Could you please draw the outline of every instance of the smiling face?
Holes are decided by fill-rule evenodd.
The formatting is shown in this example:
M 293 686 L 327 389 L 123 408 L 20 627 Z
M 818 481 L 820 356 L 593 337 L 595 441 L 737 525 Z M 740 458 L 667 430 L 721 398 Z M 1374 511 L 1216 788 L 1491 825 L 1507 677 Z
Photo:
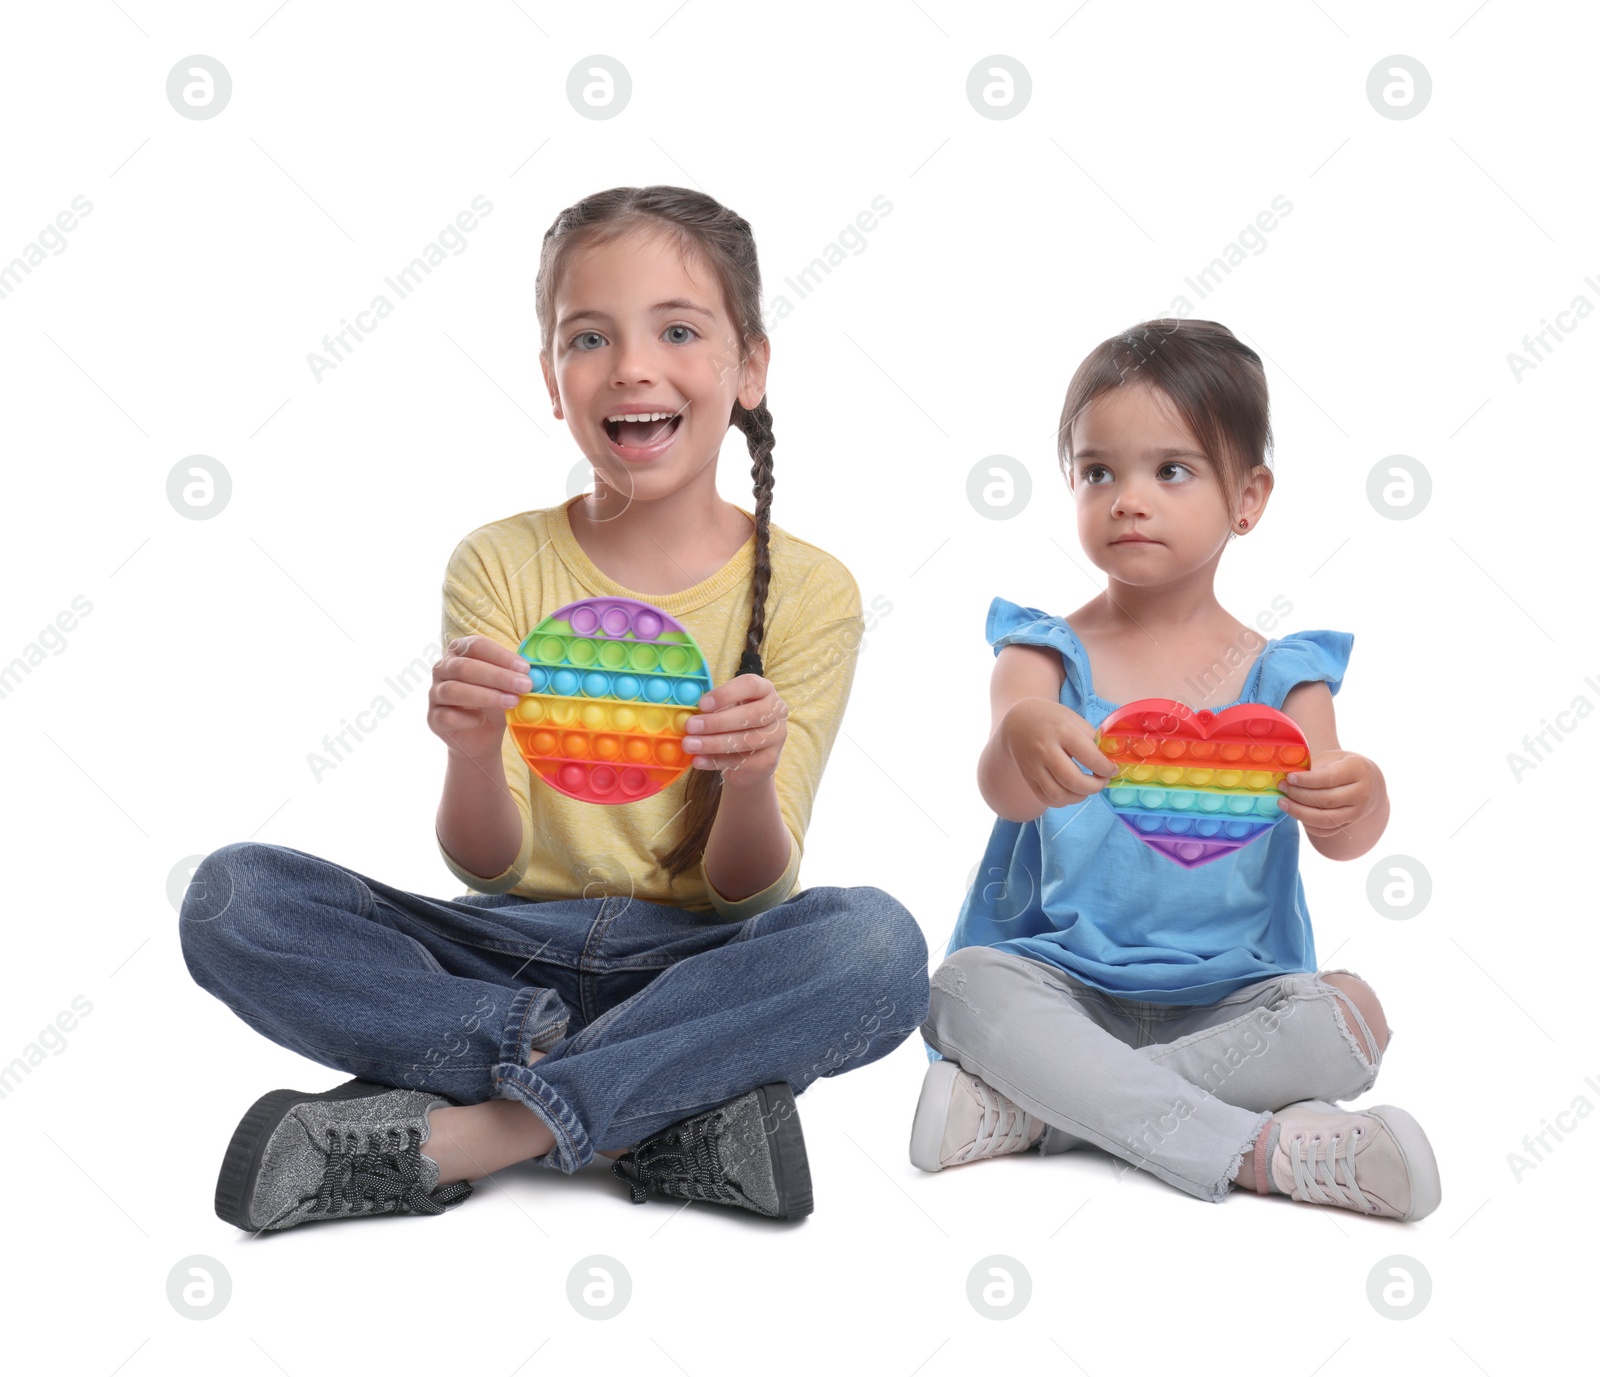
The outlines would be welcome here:
M 1071 484 L 1076 504 L 1080 542 L 1091 560 L 1115 580 L 1140 587 L 1170 583 L 1217 561 L 1238 515 L 1245 515 L 1253 529 L 1271 485 L 1271 472 L 1261 465 L 1230 507 L 1218 466 L 1205 454 L 1165 395 L 1145 385 L 1116 386 L 1093 400 L 1073 422 Z
M 768 342 L 757 340 L 749 358 L 741 362 L 738 332 L 715 276 L 697 258 L 685 263 L 675 242 L 662 232 L 632 231 L 608 243 L 593 245 L 573 254 L 555 287 L 553 341 L 540 361 L 557 418 L 564 419 L 580 449 L 606 485 L 635 502 L 659 499 L 698 481 L 714 488 L 715 462 L 728 429 L 735 400 L 753 408 L 764 396 Z

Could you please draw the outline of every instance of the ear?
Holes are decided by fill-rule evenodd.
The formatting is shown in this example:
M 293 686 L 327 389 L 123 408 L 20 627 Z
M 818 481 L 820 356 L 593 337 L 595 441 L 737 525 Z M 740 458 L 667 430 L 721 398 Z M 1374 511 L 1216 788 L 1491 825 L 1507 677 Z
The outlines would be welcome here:
M 541 351 L 540 357 L 540 366 L 550 398 L 554 412 L 554 416 L 558 419 L 564 419 L 559 397 L 558 389 L 555 381 L 549 356 L 547 352 Z
M 1250 517 L 1252 526 L 1258 524 L 1274 486 L 1274 474 L 1265 465 L 1256 465 L 1253 469 L 1250 478 L 1241 491 L 1239 497 L 1239 515 Z
M 766 394 L 766 382 L 770 356 L 770 339 L 763 337 L 755 340 L 741 369 L 741 380 L 738 395 L 738 402 L 748 410 L 758 405 Z

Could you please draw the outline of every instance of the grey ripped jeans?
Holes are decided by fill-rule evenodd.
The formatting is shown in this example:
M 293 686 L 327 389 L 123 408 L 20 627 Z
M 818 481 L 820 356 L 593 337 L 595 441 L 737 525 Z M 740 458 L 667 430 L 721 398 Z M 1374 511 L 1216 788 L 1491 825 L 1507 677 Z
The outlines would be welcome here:
M 1315 973 L 1294 973 L 1251 984 L 1209 1006 L 1157 1005 L 1100 992 L 1051 965 L 981 945 L 954 952 L 933 975 L 930 1011 L 920 1031 L 928 1044 L 1047 1124 L 1039 1149 L 1045 1154 L 1096 1146 L 1193 1195 L 1212 1202 L 1225 1198 L 1242 1158 L 1273 1111 L 1300 1100 L 1351 1100 L 1372 1087 L 1388 1044 L 1382 1050 L 1352 999 Z M 1377 1056 L 1370 1062 L 1350 1029 L 1352 1018 Z

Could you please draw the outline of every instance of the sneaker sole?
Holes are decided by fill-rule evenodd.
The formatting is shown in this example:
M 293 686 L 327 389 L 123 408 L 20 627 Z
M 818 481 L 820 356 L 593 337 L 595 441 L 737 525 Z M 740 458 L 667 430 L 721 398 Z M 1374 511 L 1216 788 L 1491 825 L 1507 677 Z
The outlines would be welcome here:
M 942 1170 L 941 1152 L 954 1082 L 961 1073 L 959 1065 L 947 1058 L 931 1064 L 926 1073 L 914 1116 L 910 1144 L 910 1159 L 913 1165 L 924 1171 L 935 1172 Z
M 260 1227 L 250 1221 L 249 1201 L 253 1198 L 265 1149 L 277 1127 L 295 1105 L 306 1102 L 344 1100 L 388 1093 L 393 1087 L 354 1079 L 328 1091 L 315 1093 L 284 1089 L 268 1093 L 255 1102 L 236 1128 L 224 1157 L 215 1192 L 215 1211 L 220 1218 L 247 1232 L 256 1233 Z
M 1430 1142 L 1415 1118 L 1405 1110 L 1393 1105 L 1381 1105 L 1354 1111 L 1371 1117 L 1384 1124 L 1401 1152 L 1411 1187 L 1411 1209 L 1399 1218 L 1405 1221 L 1420 1219 L 1432 1213 L 1440 1204 L 1442 1197 L 1441 1181 L 1436 1160 Z
M 760 1087 L 756 1091 L 763 1122 L 777 1124 L 769 1138 L 769 1152 L 778 1202 L 778 1212 L 774 1217 L 782 1219 L 797 1219 L 813 1213 L 814 1205 L 809 1165 L 794 1095 L 788 1084 L 780 1081 Z

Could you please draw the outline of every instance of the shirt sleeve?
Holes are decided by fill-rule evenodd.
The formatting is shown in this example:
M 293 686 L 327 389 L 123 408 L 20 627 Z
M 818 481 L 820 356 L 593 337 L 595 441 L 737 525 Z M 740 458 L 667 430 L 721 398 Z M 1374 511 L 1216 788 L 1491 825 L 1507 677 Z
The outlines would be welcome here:
M 818 563 L 796 594 L 797 610 L 784 635 L 764 658 L 764 676 L 771 681 L 788 708 L 787 733 L 775 775 L 780 813 L 791 837 L 790 860 L 783 874 L 770 887 L 739 901 L 728 901 L 707 880 L 707 889 L 717 914 L 726 921 L 741 920 L 780 904 L 794 890 L 818 785 L 838 733 L 853 680 L 864 627 L 858 586 L 844 565 L 831 557 Z
M 1081 714 L 1085 711 L 1090 683 L 1086 652 L 1065 620 L 1033 607 L 1024 607 L 997 596 L 991 602 L 986 624 L 986 635 L 997 657 L 1004 646 L 1019 644 L 1055 649 L 1062 657 L 1067 694 L 1063 701 Z
M 1310 630 L 1287 636 L 1273 643 L 1262 667 L 1258 700 L 1280 709 L 1289 692 L 1300 683 L 1325 681 L 1334 696 L 1339 692 L 1353 646 L 1353 634 L 1328 630 Z
M 449 560 L 442 587 L 442 647 L 447 650 L 452 641 L 468 635 L 482 635 L 515 652 L 521 639 L 514 630 L 509 589 L 498 563 L 487 561 L 470 536 L 459 544 Z M 435 836 L 443 861 L 455 877 L 474 891 L 491 894 L 507 893 L 519 883 L 529 863 L 532 851 L 531 786 L 528 768 L 517 749 L 512 733 L 507 729 L 502 740 L 502 770 L 521 819 L 522 834 L 518 854 L 504 871 L 493 877 L 477 876 L 463 867 Z

